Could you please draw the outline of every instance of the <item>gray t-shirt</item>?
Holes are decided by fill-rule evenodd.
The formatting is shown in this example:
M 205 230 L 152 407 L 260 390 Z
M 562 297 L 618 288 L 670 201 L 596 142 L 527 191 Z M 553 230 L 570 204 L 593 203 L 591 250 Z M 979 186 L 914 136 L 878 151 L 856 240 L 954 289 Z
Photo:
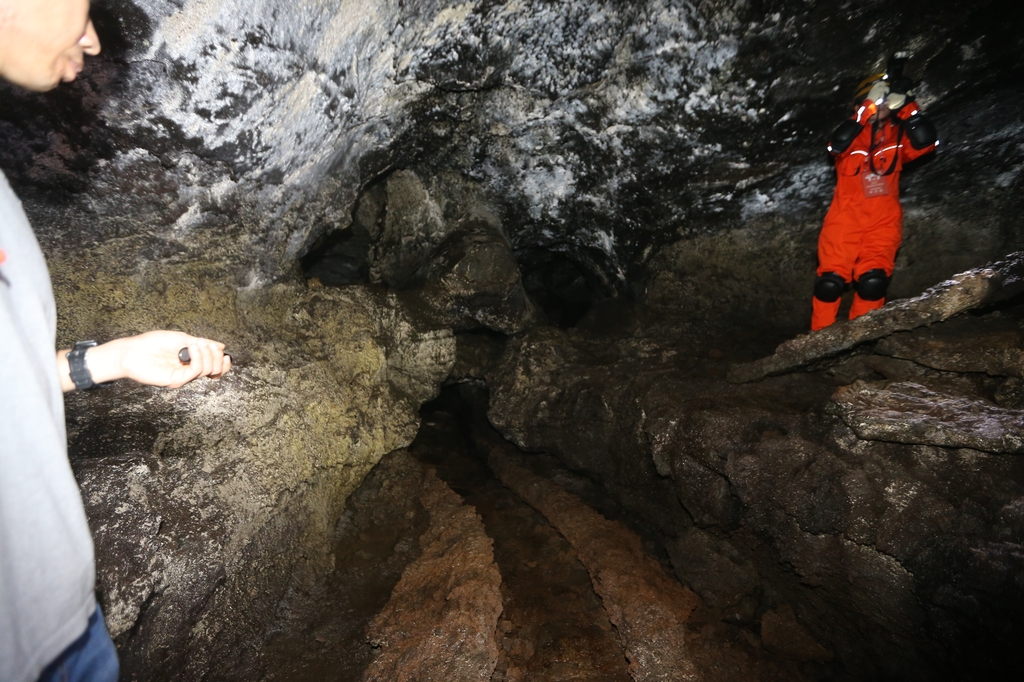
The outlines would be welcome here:
M 0 681 L 25 682 L 36 680 L 43 668 L 84 632 L 89 617 L 95 609 L 93 548 L 80 493 L 67 457 L 63 399 L 55 361 L 56 312 L 50 279 L 41 250 L 20 204 L 4 175 L 0 173 L 0 304 Z

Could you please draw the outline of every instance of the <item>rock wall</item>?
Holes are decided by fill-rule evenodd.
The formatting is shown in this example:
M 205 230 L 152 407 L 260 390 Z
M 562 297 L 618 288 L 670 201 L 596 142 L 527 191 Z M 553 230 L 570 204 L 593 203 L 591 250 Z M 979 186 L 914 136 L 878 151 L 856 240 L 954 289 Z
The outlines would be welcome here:
M 511 341 L 487 377 L 492 393 L 489 419 L 507 438 L 526 450 L 553 453 L 572 469 L 597 481 L 619 502 L 615 512 L 660 539 L 681 581 L 694 589 L 725 621 L 759 630 L 764 648 L 801 661 L 810 679 L 989 679 L 1012 676 L 1021 664 L 1014 643 L 1024 629 L 1020 572 L 1024 462 L 1018 457 L 1024 413 L 1019 391 L 1022 318 L 1018 275 L 1010 299 L 1000 305 L 975 297 L 980 310 L 939 323 L 928 316 L 962 286 L 959 298 L 970 297 L 973 273 L 966 273 L 917 300 L 876 311 L 829 334 L 814 333 L 783 345 L 777 358 L 831 337 L 832 353 L 820 347 L 816 363 L 789 364 L 800 371 L 741 385 L 727 383 L 728 358 L 742 356 L 754 344 L 744 339 L 710 339 L 686 333 L 688 320 L 642 311 L 599 337 L 590 319 L 569 332 L 540 327 Z M 840 336 L 860 323 L 878 333 L 856 345 L 843 345 Z M 905 322 L 916 316 L 921 327 L 907 332 Z
M 418 430 L 420 404 L 434 395 L 454 362 L 454 338 L 451 331 L 429 320 L 394 297 L 353 287 L 343 290 L 286 285 L 248 292 L 172 279 L 170 272 L 152 273 L 165 287 L 148 282 L 146 273 L 125 280 L 89 279 L 69 261 L 50 262 L 57 274 L 58 304 L 65 310 L 92 308 L 101 314 L 63 322 L 62 341 L 82 337 L 84 328 L 104 339 L 169 321 L 226 341 L 236 365 L 222 380 L 201 380 L 176 392 L 126 385 L 67 396 L 70 450 L 97 545 L 98 589 L 112 635 L 119 645 L 126 679 L 231 679 L 251 668 L 286 595 L 298 585 L 313 583 L 332 570 L 334 529 L 348 496 L 383 455 L 410 443 Z

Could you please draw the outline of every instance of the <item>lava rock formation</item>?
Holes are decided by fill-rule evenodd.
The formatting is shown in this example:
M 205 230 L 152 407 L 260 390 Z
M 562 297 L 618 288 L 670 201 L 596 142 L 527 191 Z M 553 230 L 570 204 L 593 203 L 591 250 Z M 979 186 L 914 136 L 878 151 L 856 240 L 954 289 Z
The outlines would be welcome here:
M 100 598 L 130 679 L 244 679 L 262 665 L 263 648 L 297 592 L 333 572 L 338 518 L 378 460 L 411 444 L 420 426 L 419 408 L 450 382 L 490 388 L 489 419 L 505 438 L 531 453 L 556 456 L 601 514 L 643 535 L 693 600 L 685 670 L 708 679 L 740 679 L 754 668 L 716 669 L 695 634 L 697 616 L 751 661 L 774 656 L 763 679 L 992 679 L 1020 666 L 1016 643 L 1024 630 L 1024 506 L 1021 251 L 1024 246 L 1024 33 L 1011 0 L 826 3 L 819 0 L 531 0 L 301 0 L 95 0 L 92 14 L 105 49 L 76 82 L 40 96 L 0 85 L 0 165 L 24 203 L 49 260 L 58 304 L 60 343 L 173 327 L 227 341 L 237 368 L 218 385 L 200 383 L 175 393 L 125 386 L 67 398 L 70 446 L 98 548 Z M 886 309 L 807 337 L 816 237 L 834 183 L 824 139 L 848 112 L 853 88 L 898 49 L 908 49 L 919 102 L 940 129 L 941 149 L 904 172 L 904 240 Z M 485 618 L 471 618 L 486 654 L 465 652 L 477 670 L 504 670 L 490 632 L 497 603 L 480 524 L 439 489 L 433 495 L 474 537 Z

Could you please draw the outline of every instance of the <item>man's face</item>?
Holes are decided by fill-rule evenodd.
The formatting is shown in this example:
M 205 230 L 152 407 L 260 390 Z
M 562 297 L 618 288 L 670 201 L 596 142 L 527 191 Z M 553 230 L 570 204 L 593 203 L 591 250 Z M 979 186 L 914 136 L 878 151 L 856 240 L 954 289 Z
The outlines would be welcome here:
M 100 44 L 89 16 L 89 0 L 0 0 L 0 11 L 7 11 L 7 18 L 0 18 L 0 74 L 6 79 L 31 90 L 44 91 L 52 89 L 62 81 L 73 81 L 84 66 L 84 54 L 95 55 L 100 52 Z

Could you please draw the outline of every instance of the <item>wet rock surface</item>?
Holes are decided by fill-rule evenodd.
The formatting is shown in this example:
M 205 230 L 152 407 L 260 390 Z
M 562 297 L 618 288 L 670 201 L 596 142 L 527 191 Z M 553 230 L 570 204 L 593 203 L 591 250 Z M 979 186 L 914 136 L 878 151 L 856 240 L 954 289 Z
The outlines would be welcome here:
M 983 679 L 1007 674 L 1019 663 L 1008 647 L 1024 626 L 1018 614 L 1024 594 L 1013 575 L 1022 529 L 1014 510 L 1024 494 L 1024 461 L 1014 454 L 1021 421 L 1019 409 L 998 406 L 1016 383 L 1009 344 L 1022 327 L 1019 301 L 964 316 L 876 344 L 883 352 L 922 359 L 922 364 L 872 352 L 872 344 L 838 357 L 832 369 L 793 374 L 742 385 L 727 383 L 728 355 L 758 350 L 667 341 L 687 323 L 637 313 L 634 322 L 601 339 L 581 330 L 537 329 L 511 341 L 488 380 L 492 390 L 490 420 L 504 435 L 523 448 L 553 453 L 574 470 L 592 476 L 663 540 L 679 578 L 718 611 L 723 622 L 757 624 L 764 648 L 797 661 L 810 678 Z M 915 302 L 902 302 L 906 316 L 916 317 Z M 926 438 L 892 437 L 901 429 Z M 862 403 L 852 398 L 867 390 Z M 852 384 L 859 380 L 891 383 Z
M 383 455 L 412 441 L 418 427 L 418 406 L 433 395 L 455 358 L 451 332 L 409 312 L 395 297 L 352 288 L 346 292 L 281 286 L 217 303 L 234 314 L 210 318 L 211 334 L 226 340 L 235 353 L 236 369 L 222 380 L 202 380 L 176 392 L 126 385 L 68 396 L 69 446 L 91 524 L 96 531 L 99 593 L 129 679 L 201 678 L 205 675 L 226 676 L 252 667 L 260 651 L 251 633 L 265 630 L 294 581 L 314 581 L 330 569 L 330 531 L 342 510 L 345 498 Z M 133 303 L 110 315 L 100 330 L 115 336 L 161 312 L 158 308 L 135 308 Z
M 989 315 L 980 319 L 964 316 L 936 329 L 924 328 L 911 333 L 895 333 L 881 340 L 875 347 L 875 353 L 912 362 L 935 370 L 964 373 L 981 373 L 995 377 L 1020 378 L 1024 371 L 1024 337 L 1015 319 L 1011 316 Z

